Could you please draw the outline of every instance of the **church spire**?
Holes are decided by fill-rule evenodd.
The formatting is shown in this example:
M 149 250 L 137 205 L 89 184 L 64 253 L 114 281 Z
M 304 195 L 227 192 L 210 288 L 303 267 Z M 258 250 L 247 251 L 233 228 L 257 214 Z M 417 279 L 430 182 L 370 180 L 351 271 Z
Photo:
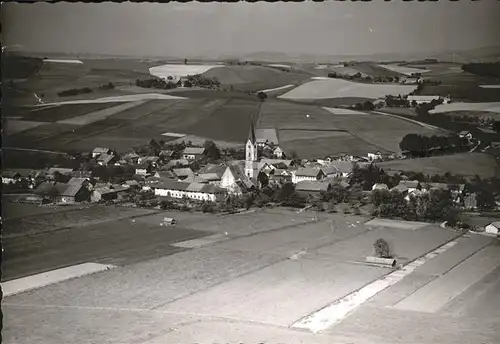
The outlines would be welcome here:
M 254 125 L 253 121 L 251 119 L 251 124 L 248 140 L 250 140 L 251 143 L 254 144 L 256 143 L 256 138 L 255 134 Z

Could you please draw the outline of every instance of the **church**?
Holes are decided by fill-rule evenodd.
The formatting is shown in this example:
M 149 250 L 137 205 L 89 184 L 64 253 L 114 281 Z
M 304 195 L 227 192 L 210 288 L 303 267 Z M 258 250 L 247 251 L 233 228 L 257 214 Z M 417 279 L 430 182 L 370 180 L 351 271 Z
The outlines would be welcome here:
M 246 143 L 245 152 L 246 159 L 245 162 L 245 174 L 251 181 L 255 182 L 257 178 L 259 173 L 258 164 L 258 155 L 257 142 L 255 132 L 254 125 L 252 121 L 248 139 Z

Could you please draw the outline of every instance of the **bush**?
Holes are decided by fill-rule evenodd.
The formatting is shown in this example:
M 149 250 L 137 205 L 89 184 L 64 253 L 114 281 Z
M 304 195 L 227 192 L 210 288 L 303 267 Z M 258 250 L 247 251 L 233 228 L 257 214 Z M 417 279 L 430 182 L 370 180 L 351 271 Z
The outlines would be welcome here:
M 374 245 L 374 249 L 376 257 L 383 258 L 393 258 L 391 252 L 391 250 L 389 244 L 386 240 L 380 238 L 375 241 Z

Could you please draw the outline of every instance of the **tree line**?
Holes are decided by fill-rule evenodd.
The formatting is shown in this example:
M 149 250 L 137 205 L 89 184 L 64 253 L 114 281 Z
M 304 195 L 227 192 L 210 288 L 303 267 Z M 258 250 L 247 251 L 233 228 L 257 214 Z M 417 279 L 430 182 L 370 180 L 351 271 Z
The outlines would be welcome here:
M 470 63 L 462 65 L 462 69 L 463 71 L 482 76 L 497 78 L 500 78 L 500 62 L 492 62 L 490 63 Z
M 426 156 L 433 150 L 448 151 L 463 151 L 469 147 L 469 141 L 465 138 L 461 138 L 456 134 L 452 134 L 448 136 L 437 136 L 439 135 L 428 136 L 417 134 L 406 134 L 401 141 L 399 145 L 403 152 L 407 152 L 412 155 L 421 157 Z

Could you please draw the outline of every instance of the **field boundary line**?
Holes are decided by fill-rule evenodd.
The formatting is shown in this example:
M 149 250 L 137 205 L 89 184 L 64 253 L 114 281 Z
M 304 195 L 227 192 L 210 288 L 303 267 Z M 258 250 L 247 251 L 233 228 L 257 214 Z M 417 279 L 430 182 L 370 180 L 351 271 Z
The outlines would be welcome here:
M 361 287 L 351 292 L 329 304 L 302 318 L 290 325 L 291 328 L 295 328 L 308 330 L 314 333 L 319 333 L 327 329 L 341 321 L 367 301 L 382 291 L 397 283 L 407 276 L 415 271 L 419 267 L 443 252 L 457 244 L 457 239 L 464 235 L 461 234 L 409 262 L 403 266 L 375 279 Z M 361 299 L 356 302 L 355 297 Z

